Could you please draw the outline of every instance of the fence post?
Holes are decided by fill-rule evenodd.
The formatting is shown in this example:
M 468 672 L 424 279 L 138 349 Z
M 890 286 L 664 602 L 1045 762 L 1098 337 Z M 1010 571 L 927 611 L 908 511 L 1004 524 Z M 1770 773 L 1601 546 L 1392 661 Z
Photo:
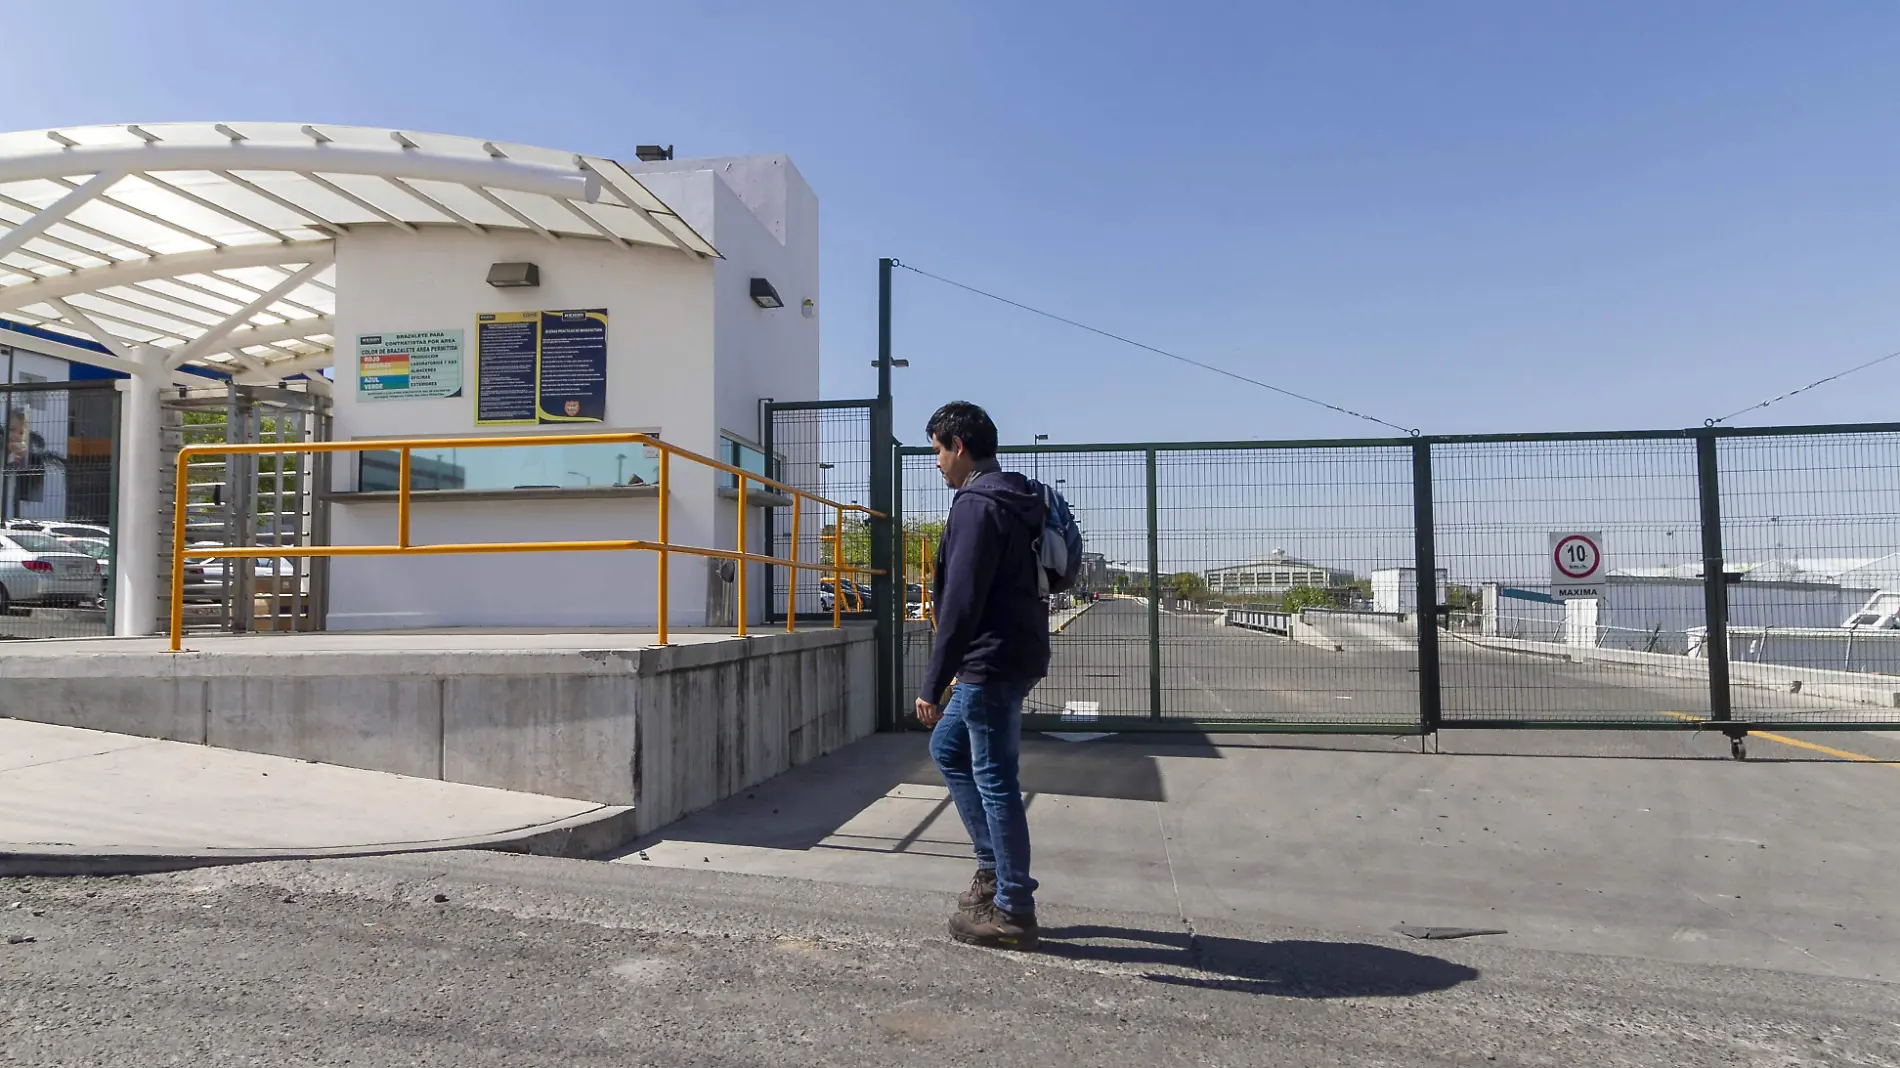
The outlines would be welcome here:
M 1704 654 L 1708 662 L 1709 695 L 1712 721 L 1732 720 L 1727 622 L 1727 595 L 1721 517 L 1717 439 L 1713 434 L 1704 432 L 1696 435 L 1696 446 L 1705 605 L 1705 631 Z M 1727 735 L 1739 746 L 1742 735 L 1731 730 Z
M 1158 502 L 1157 451 L 1151 447 L 1145 453 L 1146 481 L 1146 506 L 1148 569 L 1148 622 L 1151 719 L 1159 720 L 1162 716 L 1162 664 L 1160 634 L 1161 616 L 1159 604 L 1161 595 L 1158 555 Z
M 896 731 L 905 722 L 907 689 L 906 667 L 909 641 L 907 603 L 907 551 L 904 538 L 903 491 L 903 457 L 898 451 L 899 447 L 894 440 L 888 445 L 891 473 L 891 524 L 897 548 L 896 576 L 897 582 L 892 617 L 885 623 L 892 636 L 889 653 L 891 681 L 890 710 L 888 717 L 880 716 L 879 731 Z
M 874 626 L 876 645 L 876 692 L 881 706 L 878 721 L 880 728 L 894 731 L 899 721 L 901 703 L 897 670 L 896 613 L 901 611 L 901 597 L 893 597 L 893 472 L 895 457 L 892 384 L 892 258 L 879 259 L 878 354 L 877 359 L 878 391 L 870 412 L 870 508 L 886 518 L 870 520 L 870 566 L 885 573 L 872 576 Z M 841 586 L 834 586 L 834 599 L 842 594 Z
M 1435 734 L 1440 728 L 1442 716 L 1441 668 L 1437 624 L 1438 608 L 1436 590 L 1435 527 L 1430 443 L 1421 439 L 1413 444 L 1415 554 L 1415 580 L 1417 605 L 1419 701 L 1421 734 Z
M 118 591 L 117 576 L 123 565 L 119 558 L 119 498 L 121 473 L 122 413 L 123 395 L 115 389 L 110 392 L 111 435 L 110 440 L 109 497 L 107 505 L 108 559 L 112 568 L 106 587 L 105 608 L 106 632 L 108 636 L 116 635 L 118 631 L 117 603 Z M 4 410 L 6 405 L 0 404 L 0 410 Z
M 765 477 L 784 482 L 784 473 L 775 462 L 775 411 L 774 402 L 769 399 L 759 401 L 760 423 L 759 435 L 763 456 L 762 461 Z M 766 618 L 768 622 L 778 622 L 775 616 L 777 581 L 777 568 L 767 563 L 763 568 Z M 777 539 L 776 508 L 762 508 L 764 553 L 768 557 L 780 555 L 776 548 Z M 786 612 L 788 622 L 796 614 L 792 596 L 788 592 Z M 796 515 L 795 511 L 793 543 L 785 557 L 796 559 Z M 794 497 L 794 510 L 798 500 Z
M 14 501 L 18 476 L 6 465 L 4 452 L 0 452 L 0 526 L 13 519 Z M 10 421 L 12 416 L 14 391 L 10 388 L 14 374 L 11 364 L 14 359 L 13 351 L 10 347 L 7 351 L 9 365 L 6 379 L 0 382 L 0 435 L 4 435 L 10 433 Z M 6 437 L 0 436 L 0 448 L 6 444 Z

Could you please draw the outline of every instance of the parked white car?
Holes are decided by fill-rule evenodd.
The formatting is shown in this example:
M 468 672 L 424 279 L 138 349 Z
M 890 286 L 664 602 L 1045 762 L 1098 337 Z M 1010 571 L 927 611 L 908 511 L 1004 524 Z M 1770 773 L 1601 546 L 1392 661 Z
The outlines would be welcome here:
M 101 570 L 100 597 L 103 598 L 111 585 L 113 574 L 112 547 L 110 541 L 100 538 L 68 536 L 60 538 L 75 550 L 91 557 L 99 563 Z
M 105 527 L 95 524 L 62 520 L 37 520 L 15 519 L 6 524 L 6 530 L 42 533 L 62 538 L 88 538 L 110 540 L 110 531 Z
M 300 569 L 297 561 L 284 557 L 272 558 L 255 558 L 250 561 L 254 578 L 252 590 L 256 595 L 290 594 L 298 587 L 297 575 L 309 573 L 308 562 Z M 222 598 L 226 578 L 227 558 L 193 557 L 186 561 L 187 599 L 202 595 Z M 198 542 L 191 545 L 192 549 L 214 549 L 220 547 L 218 543 Z M 230 578 L 237 578 L 235 570 Z
M 35 532 L 11 530 L 0 535 L 0 615 L 10 612 L 15 605 L 72 606 L 94 602 L 101 596 L 102 570 L 98 561 L 59 538 Z

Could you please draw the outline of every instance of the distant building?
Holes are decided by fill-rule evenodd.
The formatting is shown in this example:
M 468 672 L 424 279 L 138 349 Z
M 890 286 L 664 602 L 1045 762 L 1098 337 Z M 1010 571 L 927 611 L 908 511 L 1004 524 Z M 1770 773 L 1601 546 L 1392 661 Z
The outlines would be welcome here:
M 1490 636 L 1569 643 L 1574 645 L 1680 654 L 1696 650 L 1707 622 L 1701 562 L 1694 561 L 1667 567 L 1625 567 L 1609 571 L 1601 598 L 1558 600 L 1542 589 L 1486 582 L 1483 589 L 1483 634 Z M 1900 552 L 1876 556 L 1812 558 L 1793 557 L 1762 561 L 1727 561 L 1727 623 L 1732 633 L 1788 631 L 1839 630 L 1883 591 L 1900 591 Z M 1776 663 L 1773 649 L 1744 649 L 1743 659 Z M 1842 650 L 1834 650 L 1835 664 L 1845 667 Z
M 1203 573 L 1210 592 L 1217 596 L 1236 597 L 1276 597 L 1296 588 L 1336 589 L 1350 585 L 1356 578 L 1353 572 L 1304 561 L 1290 556 L 1283 550 L 1276 550 L 1266 558 L 1250 563 L 1209 569 Z
M 1372 608 L 1375 612 L 1391 614 L 1408 614 L 1418 610 L 1418 593 L 1417 570 L 1413 568 L 1390 568 L 1372 571 L 1371 576 Z M 1437 569 L 1436 603 L 1442 606 L 1448 602 L 1447 570 Z

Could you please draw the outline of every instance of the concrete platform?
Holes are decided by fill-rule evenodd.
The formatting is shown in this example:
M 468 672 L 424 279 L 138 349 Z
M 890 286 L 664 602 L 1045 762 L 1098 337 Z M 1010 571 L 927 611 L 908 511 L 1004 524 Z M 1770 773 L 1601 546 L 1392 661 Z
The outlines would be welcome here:
M 0 644 L 0 716 L 307 760 L 405 776 L 631 807 L 644 832 L 869 734 L 874 729 L 875 643 L 870 627 L 762 629 L 743 639 L 722 631 L 681 631 L 662 647 L 650 632 L 485 629 L 193 637 L 182 654 L 170 654 L 162 637 Z
M 128 874 L 250 861 L 359 856 L 465 848 L 492 849 L 562 856 L 590 856 L 624 843 L 635 833 L 631 807 L 485 788 L 76 728 L 0 719 L 0 875 Z
M 183 657 L 278 656 L 323 653 L 510 653 L 596 649 L 640 649 L 653 647 L 658 641 L 652 632 L 616 630 L 459 628 L 419 630 L 282 633 L 239 635 L 187 635 L 180 654 L 170 654 L 168 637 L 58 639 L 0 645 L 0 668 L 29 661 L 69 661 L 75 658 L 115 659 L 131 655 L 174 655 Z M 695 645 L 734 640 L 731 631 L 674 629 L 668 634 L 671 645 Z

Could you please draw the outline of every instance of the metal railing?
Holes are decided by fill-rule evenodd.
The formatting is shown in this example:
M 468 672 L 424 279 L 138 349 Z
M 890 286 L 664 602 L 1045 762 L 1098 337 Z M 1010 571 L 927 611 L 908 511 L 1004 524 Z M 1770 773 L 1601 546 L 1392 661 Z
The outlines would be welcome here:
M 179 450 L 171 558 L 170 650 L 177 653 L 183 646 L 184 561 L 195 558 L 335 557 L 474 554 L 524 552 L 649 551 L 658 554 L 656 635 L 659 645 L 668 641 L 669 556 L 675 554 L 736 561 L 736 634 L 747 635 L 747 563 L 787 568 L 792 595 L 800 571 L 830 573 L 835 589 L 846 575 L 876 575 L 882 572 L 844 563 L 842 542 L 843 516 L 853 512 L 880 519 L 885 516 L 861 505 L 840 503 L 646 435 L 630 433 L 578 434 L 243 444 L 210 443 L 188 445 Z M 412 450 L 423 449 L 582 445 L 590 444 L 640 444 L 658 451 L 656 539 L 643 539 L 413 544 L 411 538 Z M 187 485 L 191 457 L 202 455 L 251 455 L 273 453 L 327 454 L 370 451 L 398 451 L 397 542 L 393 545 L 322 545 L 188 548 L 185 541 Z M 674 455 L 734 477 L 737 499 L 736 550 L 673 544 L 669 531 L 669 461 Z M 747 551 L 747 493 L 752 483 L 791 497 L 792 554 L 788 559 Z M 799 561 L 797 531 L 804 502 L 833 510 L 831 561 L 827 563 Z M 842 626 L 837 600 L 834 596 L 833 627 Z M 788 612 L 784 630 L 793 632 L 796 619 Z
M 1229 609 L 1224 611 L 1224 625 L 1262 631 L 1268 633 L 1286 636 L 1290 634 L 1292 621 L 1296 613 Z

